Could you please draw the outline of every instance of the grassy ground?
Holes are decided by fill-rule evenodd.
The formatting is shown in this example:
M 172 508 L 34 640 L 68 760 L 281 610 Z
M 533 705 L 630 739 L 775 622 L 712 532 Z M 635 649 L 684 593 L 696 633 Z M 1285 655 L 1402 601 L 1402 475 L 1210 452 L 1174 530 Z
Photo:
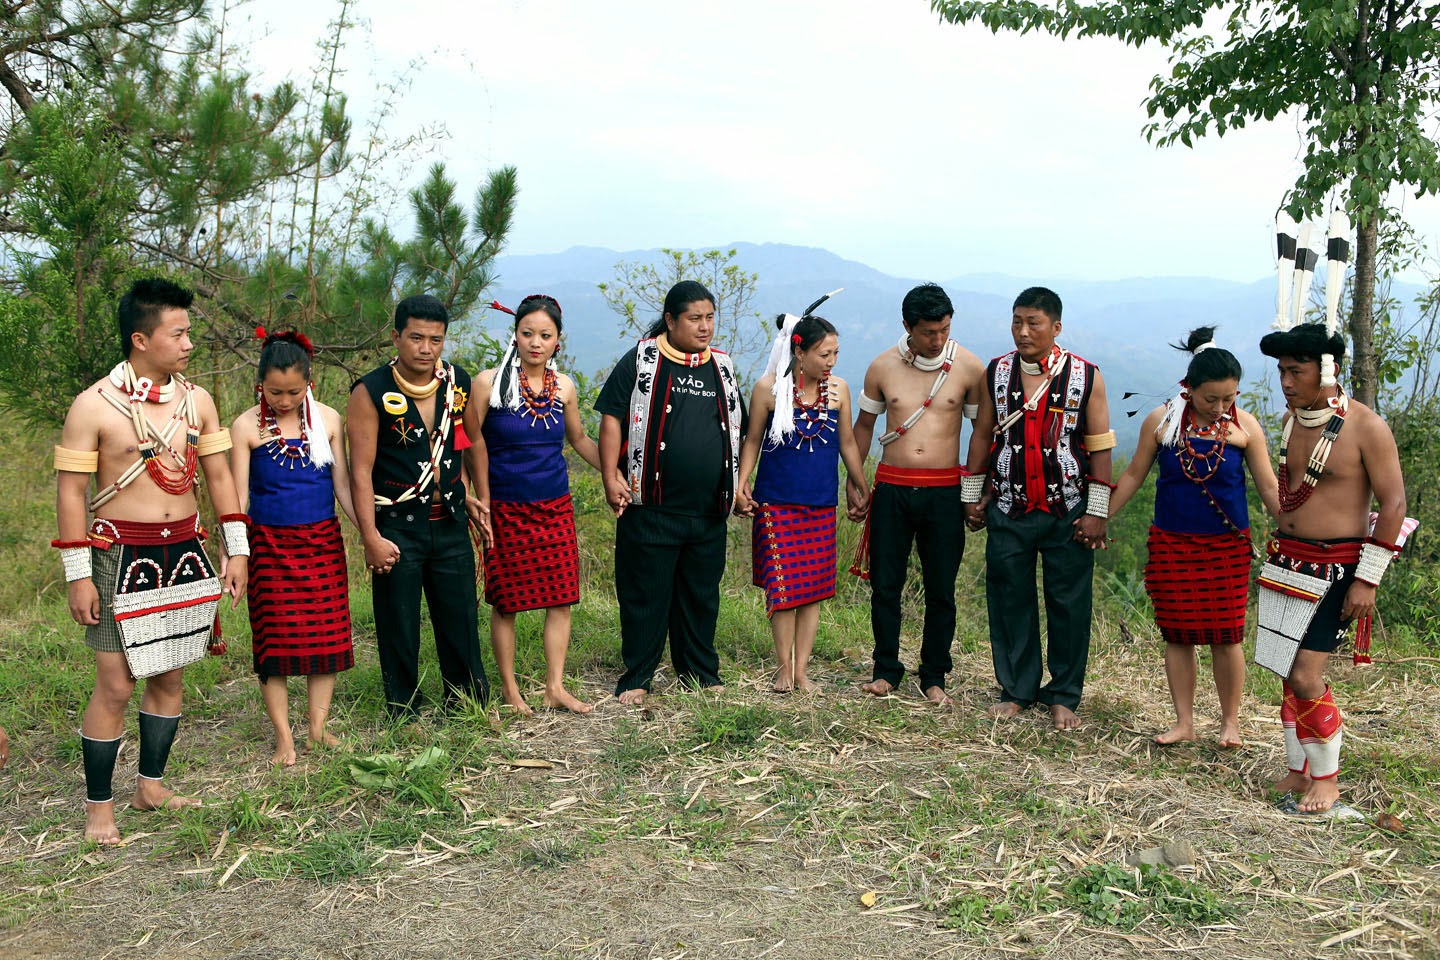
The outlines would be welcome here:
M 981 539 L 972 543 L 957 588 L 962 610 L 950 711 L 922 706 L 913 687 L 878 702 L 855 690 L 868 675 L 868 593 L 849 577 L 824 611 L 818 653 L 819 696 L 768 694 L 768 633 L 758 591 L 748 585 L 748 537 L 735 525 L 718 637 L 728 689 L 719 696 L 680 690 L 664 678 L 644 710 L 625 709 L 607 696 L 619 667 L 617 613 L 608 577 L 611 524 L 592 482 L 576 483 L 587 591 L 576 613 L 570 672 L 577 692 L 600 703 L 592 716 L 471 710 L 394 731 L 379 720 L 379 675 L 364 583 L 354 583 L 358 666 L 339 680 L 335 720 L 347 748 L 303 757 L 293 770 L 269 770 L 269 729 L 251 673 L 244 617 L 229 617 L 230 653 L 187 670 L 186 719 L 168 772 L 173 785 L 208 802 L 179 816 L 119 810 L 127 845 L 107 851 L 82 842 L 78 726 L 91 683 L 89 656 L 65 610 L 57 562 L 43 544 L 53 523 L 43 449 L 0 449 L 0 563 L 14 574 L 0 581 L 0 719 L 12 736 L 12 759 L 0 778 L 0 957 L 627 957 L 1122 956 L 1440 956 L 1439 722 L 1433 717 L 1440 667 L 1423 637 L 1376 647 L 1381 662 L 1365 670 L 1335 661 L 1336 696 L 1347 712 L 1344 796 L 1367 814 L 1393 813 L 1404 827 L 1293 821 L 1274 811 L 1264 788 L 1283 766 L 1274 680 L 1252 669 L 1241 714 L 1248 746 L 1232 753 L 1214 749 L 1214 693 L 1201 683 L 1202 741 L 1162 751 L 1148 737 L 1169 724 L 1169 703 L 1149 616 L 1127 577 L 1106 577 L 1080 732 L 1058 736 L 1038 710 L 1006 724 L 982 716 L 994 694 L 985 635 Z M 539 698 L 538 615 L 520 618 L 521 684 Z M 1136 870 L 1125 857 L 1167 843 L 1179 866 Z M 115 779 L 120 798 L 134 778 L 134 715 Z M 439 691 L 432 657 L 425 683 Z

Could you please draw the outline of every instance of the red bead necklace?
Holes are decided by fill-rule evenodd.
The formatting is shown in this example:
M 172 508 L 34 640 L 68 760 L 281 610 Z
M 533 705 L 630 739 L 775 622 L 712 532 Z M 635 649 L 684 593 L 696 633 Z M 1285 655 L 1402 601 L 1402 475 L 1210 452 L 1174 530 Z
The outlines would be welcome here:
M 297 446 L 292 446 L 284 436 L 274 412 L 261 391 L 257 413 L 257 418 L 260 435 L 266 442 L 270 449 L 271 460 L 284 463 L 292 470 L 298 463 L 302 466 L 309 461 L 309 440 L 303 428 L 303 406 L 301 414 L 301 443 Z
M 530 418 L 532 428 L 538 422 L 544 422 L 547 429 L 554 423 L 559 422 L 559 415 L 563 407 L 559 399 L 558 377 L 554 369 L 547 366 L 543 381 L 542 390 L 538 393 L 532 390 L 523 367 L 519 371 L 520 396 L 524 406 L 522 413 Z

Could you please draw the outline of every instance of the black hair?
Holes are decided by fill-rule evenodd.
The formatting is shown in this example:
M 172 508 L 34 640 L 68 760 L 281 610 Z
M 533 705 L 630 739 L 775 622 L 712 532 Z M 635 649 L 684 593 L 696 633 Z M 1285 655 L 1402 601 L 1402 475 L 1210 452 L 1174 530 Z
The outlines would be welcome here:
M 1346 347 L 1343 335 L 1337 333 L 1333 336 L 1327 333 L 1325 323 L 1311 322 L 1294 326 L 1290 330 L 1273 332 L 1263 337 L 1260 342 L 1260 351 L 1266 356 L 1277 359 L 1286 356 L 1302 361 L 1319 362 L 1323 354 L 1330 354 L 1338 362 L 1345 357 Z
M 1196 348 L 1212 341 L 1216 327 L 1204 326 L 1190 331 L 1184 341 L 1171 345 L 1176 349 L 1192 355 L 1185 377 L 1185 383 L 1193 389 L 1205 383 L 1233 379 L 1239 382 L 1243 376 L 1242 368 L 1237 358 L 1228 350 L 1213 345 L 1197 353 Z
M 1036 286 L 1024 289 L 1017 297 L 1012 306 L 1012 310 L 1022 308 L 1031 308 L 1038 309 L 1054 322 L 1062 321 L 1062 303 L 1060 297 L 1053 291 L 1044 287 Z
M 394 329 L 398 332 L 403 332 L 410 319 L 441 323 L 447 330 L 450 319 L 448 311 L 443 302 L 433 295 L 420 294 L 403 298 L 396 306 L 394 316 Z
M 135 281 L 118 302 L 117 316 L 122 355 L 128 359 L 131 353 L 133 333 L 140 333 L 148 337 L 159 325 L 161 314 L 167 309 L 189 309 L 195 296 L 190 291 L 169 280 L 162 278 L 143 278 Z
M 312 370 L 311 356 L 308 350 L 299 343 L 296 331 L 288 331 L 268 335 L 263 343 L 257 366 L 257 383 L 262 383 L 269 371 L 287 371 L 298 367 L 306 380 L 310 381 Z
M 811 349 L 830 335 L 838 335 L 838 331 L 831 322 L 819 316 L 810 315 L 801 318 L 792 329 L 789 361 L 782 373 L 786 373 L 794 368 L 796 351 L 804 352 Z M 777 328 L 782 329 L 787 315 L 781 314 L 776 317 Z
M 541 294 L 532 294 L 524 298 L 514 311 L 516 330 L 521 319 L 535 312 L 543 312 L 554 323 L 557 335 L 563 332 L 561 307 L 553 297 Z
M 668 331 L 665 316 L 678 317 L 693 303 L 707 299 L 713 306 L 716 301 L 712 293 L 702 284 L 696 281 L 686 280 L 674 285 L 668 292 L 664 302 L 661 315 L 646 332 L 646 338 L 653 338 Z
M 944 290 L 938 284 L 927 283 L 915 287 L 908 292 L 902 301 L 902 321 L 908 330 L 917 323 L 924 322 L 939 321 L 952 316 L 954 311 L 952 302 Z

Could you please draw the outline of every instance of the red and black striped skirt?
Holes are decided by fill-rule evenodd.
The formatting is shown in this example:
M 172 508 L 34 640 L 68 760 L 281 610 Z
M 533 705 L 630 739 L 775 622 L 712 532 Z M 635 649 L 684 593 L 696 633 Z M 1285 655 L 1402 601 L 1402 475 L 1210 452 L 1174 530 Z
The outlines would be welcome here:
M 326 674 L 347 670 L 354 664 L 345 551 L 338 519 L 332 518 L 295 526 L 253 525 L 250 532 L 251 555 L 247 591 L 255 673 L 260 677 Z
M 579 562 L 571 496 L 567 493 L 561 497 L 530 503 L 491 502 L 492 546 L 484 552 L 485 601 L 495 610 L 506 613 L 574 604 L 579 602 Z
M 752 541 L 752 561 L 753 583 L 765 591 L 767 614 L 811 604 L 834 596 L 836 585 L 836 508 L 758 504 L 753 522 Z
M 1164 531 L 1152 526 L 1148 538 L 1149 558 L 1145 568 L 1145 585 L 1154 609 L 1155 622 L 1166 642 L 1190 645 L 1236 644 L 1243 640 L 1250 577 L 1251 551 L 1248 535 L 1242 540 L 1234 534 L 1189 534 Z

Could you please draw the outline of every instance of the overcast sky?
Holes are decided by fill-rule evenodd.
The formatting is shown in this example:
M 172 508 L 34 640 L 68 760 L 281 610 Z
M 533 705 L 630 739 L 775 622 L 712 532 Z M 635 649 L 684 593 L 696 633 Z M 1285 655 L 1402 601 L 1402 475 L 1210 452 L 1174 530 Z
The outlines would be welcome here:
M 1060 41 L 942 25 L 922 0 L 628 0 L 611 4 L 582 0 L 360 1 L 356 9 L 370 29 L 352 34 L 343 83 L 358 121 L 372 109 L 383 84 L 405 73 L 411 80 L 385 130 L 390 137 L 443 124 L 438 152 L 468 197 L 489 168 L 511 163 L 519 169 L 520 204 L 509 253 L 549 253 L 579 244 L 624 249 L 750 241 L 819 246 L 895 275 L 941 279 L 978 271 L 1058 279 L 1185 275 L 1256 281 L 1272 270 L 1273 212 L 1297 174 L 1301 146 L 1293 119 L 1254 126 L 1186 148 L 1155 149 L 1141 137 L 1147 83 L 1167 67 L 1164 52 L 1101 41 Z M 251 38 L 249 58 L 265 81 L 306 78 L 316 58 L 314 44 L 339 4 L 258 0 L 231 15 L 230 36 Z M 1409 202 L 1411 216 L 1422 226 L 1435 221 L 1440 204 Z M 424 166 L 403 173 L 411 187 Z

